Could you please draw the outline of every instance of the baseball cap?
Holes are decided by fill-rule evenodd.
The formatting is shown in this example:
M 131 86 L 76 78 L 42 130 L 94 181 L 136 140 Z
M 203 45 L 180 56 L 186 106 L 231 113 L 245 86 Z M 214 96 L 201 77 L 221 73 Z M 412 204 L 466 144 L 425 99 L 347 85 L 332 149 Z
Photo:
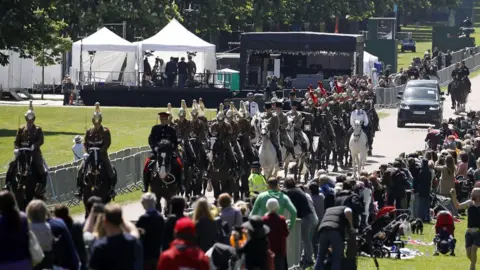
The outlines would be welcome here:
M 176 221 L 174 232 L 177 234 L 183 234 L 194 235 L 196 234 L 196 230 L 195 225 L 191 219 L 187 217 L 184 217 Z

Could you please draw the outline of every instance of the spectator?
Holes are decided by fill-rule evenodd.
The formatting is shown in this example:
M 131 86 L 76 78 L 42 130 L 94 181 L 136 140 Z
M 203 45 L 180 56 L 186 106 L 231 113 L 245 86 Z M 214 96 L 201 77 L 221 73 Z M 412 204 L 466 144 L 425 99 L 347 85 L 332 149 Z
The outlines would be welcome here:
M 196 203 L 193 215 L 193 220 L 197 234 L 197 240 L 196 242 L 201 249 L 205 252 L 209 250 L 219 239 L 218 234 L 219 230 L 218 226 L 213 217 L 210 206 L 206 198 L 200 198 Z
M 111 203 L 105 206 L 105 215 L 103 220 L 106 236 L 96 241 L 92 247 L 91 258 L 89 264 L 89 268 L 96 270 L 109 270 L 111 269 L 122 270 L 143 269 L 142 247 L 138 239 L 140 235 L 134 225 L 124 219 L 122 215 L 122 209 L 120 205 Z
M 79 135 L 78 135 L 74 137 L 73 141 L 74 145 L 72 147 L 72 151 L 74 155 L 74 161 L 81 160 L 83 157 L 84 151 L 84 147 L 82 143 L 83 138 Z
M 353 223 L 355 228 L 359 228 L 360 222 L 360 217 L 364 211 L 363 201 L 357 194 L 352 191 L 356 184 L 355 180 L 348 180 L 343 183 L 343 190 L 342 190 L 336 194 L 335 206 L 346 206 L 350 208 L 353 213 Z
M 316 215 L 320 223 L 325 211 L 325 198 L 324 194 L 320 193 L 319 185 L 313 182 L 308 185 L 309 191 L 310 194 L 312 199 Z
M 263 217 L 264 223 L 270 228 L 270 232 L 268 235 L 268 239 L 270 246 L 271 251 L 275 254 L 275 270 L 284 270 L 288 269 L 286 258 L 286 243 L 289 233 L 285 218 L 282 216 L 277 214 L 277 210 L 279 209 L 279 205 L 278 201 L 274 198 L 270 198 L 267 202 L 266 207 L 269 213 Z
M 165 228 L 163 238 L 162 250 L 166 250 L 170 247 L 170 243 L 174 240 L 174 230 L 177 220 L 184 217 L 184 213 L 186 205 L 186 203 L 185 199 L 181 196 L 174 196 L 171 201 L 171 215 L 169 215 L 165 223 Z
M 232 229 L 236 227 L 241 227 L 242 222 L 243 223 L 242 219 L 242 215 L 240 211 L 232 207 L 232 200 L 231 196 L 227 193 L 224 193 L 219 196 L 218 201 L 221 211 L 220 216 L 222 220 L 223 221 L 227 223 L 230 229 Z
M 163 216 L 155 209 L 157 197 L 152 193 L 144 193 L 141 198 L 142 205 L 146 212 L 141 216 L 139 218 L 136 225 L 141 234 L 141 240 L 144 252 L 143 254 L 144 266 L 144 270 L 156 270 L 161 247 L 165 223 Z
M 183 88 L 185 87 L 185 83 L 187 79 L 188 68 L 188 64 L 185 61 L 185 57 L 181 57 L 181 59 L 179 63 L 178 64 L 178 84 L 179 88 Z
M 181 217 L 176 223 L 174 229 L 174 235 L 175 239 L 173 240 L 169 249 L 163 251 L 160 256 L 157 269 L 159 270 L 170 269 L 186 269 L 209 270 L 209 259 L 201 249 L 195 244 L 196 234 L 196 226 L 188 217 Z
M 374 175 L 372 175 L 368 178 L 373 188 L 373 201 L 378 203 L 377 204 L 378 209 L 384 208 L 383 207 L 385 203 L 384 196 L 384 191 L 383 186 L 378 179 L 378 177 Z
M 456 170 L 454 160 L 452 156 L 448 155 L 445 159 L 445 165 L 439 165 L 435 166 L 436 170 L 441 172 L 441 175 L 439 183 L 439 193 L 440 195 L 449 197 L 450 191 L 453 188 L 455 188 L 455 172 Z M 451 205 L 452 214 L 455 216 L 458 216 L 458 212 L 453 206 L 453 202 Z
M 468 144 L 464 147 L 465 154 L 466 152 L 468 156 L 468 168 L 470 168 L 477 169 L 476 160 L 475 156 L 472 151 L 472 145 Z
M 7 191 L 0 191 L 0 269 L 15 269 L 28 270 L 32 269 L 32 265 L 31 256 L 29 252 L 29 227 L 27 217 L 18 210 L 15 199 L 13 194 Z
M 50 226 L 46 221 L 48 212 L 46 204 L 40 200 L 32 200 L 27 206 L 26 210 L 27 216 L 30 221 L 30 229 L 35 235 L 44 253 L 44 260 L 33 268 L 37 270 L 48 269 L 53 268 L 53 247 L 52 247 L 54 239 Z
M 258 270 L 271 269 L 268 265 L 269 245 L 267 236 L 270 230 L 268 226 L 265 225 L 263 219 L 259 216 L 254 215 L 249 217 L 249 221 L 244 223 L 242 226 L 244 229 L 248 231 L 248 239 L 244 246 L 240 247 L 238 250 L 238 256 L 245 256 L 245 269 L 252 270 Z
M 284 211 L 287 210 L 289 213 L 290 221 L 289 226 L 289 230 L 292 230 L 295 223 L 297 215 L 297 211 L 295 207 L 287 195 L 283 194 L 279 189 L 279 180 L 275 178 L 270 178 L 267 183 L 268 185 L 268 190 L 259 194 L 254 203 L 252 211 L 250 212 L 250 216 L 257 215 L 262 216 L 268 213 L 266 207 L 266 203 L 270 198 L 274 198 L 278 201 L 280 206 L 277 212 L 280 215 L 284 215 Z
M 67 206 L 63 204 L 60 204 L 55 206 L 54 210 L 54 214 L 56 218 L 63 220 L 69 231 L 72 237 L 73 242 L 81 263 L 81 269 L 87 269 L 87 256 L 85 247 L 85 243 L 83 237 L 83 224 L 76 222 L 74 222 L 72 218 L 69 214 L 69 210 Z
M 344 254 L 345 231 L 350 231 L 351 233 L 354 229 L 353 216 L 352 209 L 345 206 L 338 206 L 328 208 L 318 229 L 319 231 L 319 249 L 317 259 L 314 270 L 323 270 L 329 247 L 331 247 L 331 270 L 338 270 L 342 269 L 341 265 Z
M 414 209 L 415 209 L 414 213 L 416 214 L 415 218 L 420 218 L 424 222 L 430 222 L 430 212 L 429 214 L 430 206 L 430 195 L 432 184 L 432 172 L 429 167 L 427 159 L 422 159 L 422 166 L 419 173 L 418 177 L 414 179 L 413 186 L 415 198 L 414 201 Z
M 313 230 L 315 225 L 318 220 L 314 211 L 310 205 L 310 203 L 305 193 L 303 192 L 295 186 L 295 181 L 292 177 L 288 177 L 285 181 L 285 193 L 290 199 L 297 210 L 297 218 L 302 219 L 301 226 L 301 231 L 302 243 L 304 250 L 303 256 L 301 261 L 301 265 L 307 267 L 314 265 L 314 262 L 312 261 L 313 255 L 313 248 L 312 244 Z
M 462 176 L 465 180 L 467 177 L 467 172 L 469 167 L 468 164 L 469 157 L 467 153 L 463 152 L 461 152 L 460 155 L 460 161 L 457 167 L 456 173 L 456 177 Z
M 70 105 L 70 97 L 73 93 L 74 94 L 75 87 L 71 81 L 71 79 L 69 75 L 66 75 L 65 78 L 62 83 L 62 93 L 64 94 L 63 105 Z
M 479 157 L 476 161 L 476 168 L 474 172 L 475 181 L 479 181 L 480 179 L 480 159 Z
M 391 184 L 389 188 L 387 197 L 388 201 L 388 205 L 395 205 L 397 209 L 407 209 L 407 203 L 406 190 L 409 186 L 408 177 L 403 171 L 401 162 L 397 160 L 394 163 L 389 175 L 391 176 Z

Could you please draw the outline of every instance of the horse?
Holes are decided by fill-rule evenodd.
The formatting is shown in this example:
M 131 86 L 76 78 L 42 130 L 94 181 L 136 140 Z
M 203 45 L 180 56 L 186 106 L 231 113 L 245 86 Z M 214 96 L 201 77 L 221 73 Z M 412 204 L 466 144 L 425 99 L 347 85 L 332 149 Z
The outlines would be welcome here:
M 452 109 L 455 109 L 455 113 L 458 114 L 462 112 L 465 112 L 465 107 L 467 100 L 468 95 L 469 93 L 468 84 L 465 78 L 464 78 L 460 80 L 454 80 L 451 84 L 451 93 L 454 103 L 451 105 L 453 105 Z
M 332 123 L 332 127 L 334 131 L 335 135 L 335 149 L 333 153 L 333 159 L 334 165 L 333 172 L 337 172 L 338 170 L 338 165 L 340 165 L 340 167 L 344 167 L 345 163 L 343 161 L 343 157 L 345 156 L 346 148 L 346 143 L 347 131 L 341 118 L 337 116 L 334 116 Z
M 87 208 L 87 203 L 90 197 L 95 196 L 100 197 L 105 204 L 111 201 L 110 191 L 111 187 L 108 180 L 108 174 L 98 158 L 98 151 L 101 149 L 97 147 L 92 147 L 88 149 L 88 155 L 85 155 L 84 160 L 84 168 L 83 179 L 81 179 L 83 182 L 83 202 L 86 210 Z M 116 177 L 116 170 L 112 168 L 113 169 Z
M 156 208 L 158 211 L 162 211 L 161 206 L 161 199 L 165 199 L 166 205 L 164 209 L 164 213 L 169 213 L 170 209 L 171 199 L 178 191 L 177 179 L 182 178 L 182 169 L 180 163 L 179 158 L 174 159 L 174 151 L 172 148 L 172 142 L 167 139 L 162 139 L 158 144 L 156 155 L 156 159 L 153 165 L 148 167 L 151 171 L 150 176 L 150 184 L 152 192 L 156 195 Z
M 295 139 L 295 134 L 294 127 L 293 118 L 288 117 L 287 134 L 290 138 L 294 144 L 294 152 L 297 157 L 295 160 L 289 152 L 287 155 L 287 151 L 285 147 L 282 147 L 282 156 L 284 156 L 284 173 L 286 178 L 290 162 L 296 162 L 296 167 L 294 171 L 294 178 L 297 182 L 302 172 L 301 171 L 305 162 L 308 157 L 308 149 L 310 149 L 310 142 L 308 136 L 302 131 L 300 131 L 300 135 L 303 139 L 306 145 L 307 152 L 303 152 L 302 148 L 299 143 Z M 311 129 L 310 125 L 307 129 Z
M 273 144 L 271 141 L 270 137 L 269 124 L 268 120 L 264 120 L 260 122 L 260 129 L 257 124 L 255 126 L 258 134 L 260 134 L 261 140 L 260 146 L 258 152 L 259 162 L 263 170 L 263 174 L 267 180 L 271 177 L 275 177 L 278 169 L 278 162 L 276 152 Z
M 36 198 L 44 200 L 43 196 L 39 196 L 39 184 L 38 180 L 42 178 L 41 177 L 34 166 L 32 166 L 33 158 L 33 154 L 30 147 L 24 147 L 13 150 L 17 156 L 13 183 L 11 187 L 16 199 L 18 206 L 20 210 L 24 211 L 29 202 Z
M 248 194 L 248 180 L 250 168 L 252 163 L 256 160 L 258 160 L 258 154 L 256 153 L 256 149 L 253 148 L 250 141 L 250 134 L 240 134 L 238 138 L 238 142 L 241 150 L 244 156 L 243 168 L 242 169 L 243 173 L 240 176 L 240 183 L 241 185 L 240 192 L 245 198 Z
M 329 124 L 326 114 L 322 112 L 316 116 L 314 120 L 314 129 L 315 133 L 319 135 L 314 138 L 314 144 L 317 146 L 312 150 L 314 150 L 313 155 L 313 160 L 315 160 L 315 167 L 314 171 L 321 169 L 328 171 L 329 155 L 331 151 L 332 146 L 329 131 L 328 133 L 327 127 Z
M 209 140 L 209 150 L 207 154 L 208 158 L 210 162 L 208 169 L 208 173 L 213 189 L 215 200 L 221 193 L 228 193 L 232 196 L 235 191 L 235 186 L 234 179 L 230 173 L 232 166 L 233 161 L 228 157 L 227 151 L 224 146 L 222 141 L 216 136 L 211 136 Z
M 366 134 L 362 131 L 362 124 L 359 120 L 355 120 L 353 128 L 353 132 L 350 139 L 349 144 L 349 148 L 351 153 L 352 159 L 353 175 L 355 177 L 361 173 L 364 168 L 366 161 L 367 151 L 368 153 L 367 142 L 368 142 Z
M 203 149 L 204 145 L 196 136 L 192 136 L 189 140 L 193 150 L 196 155 L 197 161 L 194 167 L 194 170 L 190 170 L 191 174 L 190 180 L 189 180 L 191 188 L 191 192 L 193 196 L 197 196 L 202 195 L 202 186 L 206 186 L 207 180 L 204 175 L 206 170 L 208 166 L 208 161 L 205 150 Z

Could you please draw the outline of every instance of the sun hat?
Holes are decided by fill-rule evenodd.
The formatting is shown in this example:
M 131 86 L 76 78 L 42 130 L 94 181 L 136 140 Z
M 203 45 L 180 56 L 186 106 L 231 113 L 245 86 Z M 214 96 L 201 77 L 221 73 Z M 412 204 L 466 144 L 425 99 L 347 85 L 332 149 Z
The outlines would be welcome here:
M 82 142 L 83 138 L 82 136 L 78 135 L 76 135 L 73 140 L 73 142 L 77 144 Z

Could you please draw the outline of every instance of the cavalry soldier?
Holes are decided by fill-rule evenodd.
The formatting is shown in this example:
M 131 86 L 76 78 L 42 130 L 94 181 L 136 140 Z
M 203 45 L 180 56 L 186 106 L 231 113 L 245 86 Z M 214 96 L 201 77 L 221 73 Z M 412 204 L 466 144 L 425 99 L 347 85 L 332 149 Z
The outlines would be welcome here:
M 230 108 L 227 112 L 226 115 L 226 121 L 231 127 L 231 133 L 232 131 L 231 138 L 231 143 L 233 147 L 234 152 L 237 154 L 236 156 L 240 164 L 239 165 L 243 164 L 242 152 L 238 143 L 237 138 L 238 138 L 240 133 L 238 123 L 235 121 L 234 116 L 235 107 L 234 107 L 233 103 L 231 103 Z
M 276 117 L 277 115 L 279 121 L 279 125 L 280 143 L 285 147 L 286 151 L 286 152 L 291 154 L 293 159 L 296 159 L 293 143 L 288 135 L 286 130 L 288 125 L 288 118 L 282 110 L 282 102 L 278 101 L 277 100 L 276 107 Z
M 232 136 L 232 128 L 230 124 L 225 121 L 224 109 L 223 104 L 221 104 L 215 120 L 212 124 L 210 128 L 212 136 L 216 136 L 220 142 L 221 141 L 229 159 L 234 163 L 232 164 L 233 168 L 236 168 L 237 162 L 231 146 Z
M 103 166 L 107 173 L 110 189 L 110 194 L 112 197 L 115 196 L 115 186 L 117 180 L 108 156 L 108 149 L 111 144 L 111 135 L 110 130 L 106 127 L 102 125 L 102 114 L 100 110 L 100 105 L 98 102 L 94 105 L 96 106 L 94 114 L 92 116 L 92 120 L 93 126 L 87 130 L 84 139 L 84 143 L 85 153 L 89 153 L 89 149 L 92 147 L 97 147 L 101 149 L 98 152 L 98 160 Z M 82 196 L 85 168 L 87 163 L 83 159 L 82 161 L 77 179 L 77 184 L 78 190 L 76 195 L 80 197 Z
M 189 153 L 187 154 L 191 157 L 192 161 L 191 159 L 192 164 L 196 164 L 196 156 L 190 144 L 189 140 L 189 136 L 191 132 L 191 123 L 190 121 L 186 119 L 186 112 L 182 105 L 182 108 L 179 109 L 178 114 L 178 119 L 174 121 L 174 126 L 176 130 L 177 134 L 177 138 L 183 140 L 183 144 L 184 150 Z M 184 102 L 186 101 L 182 100 L 182 104 L 186 103 Z
M 460 79 L 465 79 L 467 83 L 469 91 L 471 92 L 471 83 L 468 77 L 470 74 L 469 68 L 465 65 L 465 60 L 462 60 L 461 63 L 459 75 Z
M 238 114 L 238 120 L 237 125 L 238 123 L 239 136 L 241 140 L 245 140 L 245 143 L 243 143 L 243 146 L 246 153 L 243 153 L 248 155 L 248 157 L 253 157 L 254 155 L 252 147 L 250 142 L 251 136 L 254 132 L 254 130 L 252 127 L 250 122 L 247 118 L 248 113 L 245 109 L 245 104 L 241 100 L 240 104 L 240 108 Z
M 43 157 L 40 148 L 44 142 L 44 135 L 41 127 L 35 124 L 36 115 L 33 109 L 33 103 L 31 100 L 30 103 L 29 109 L 24 115 L 26 122 L 26 124 L 20 127 L 17 131 L 16 137 L 14 142 L 15 156 L 14 160 L 9 165 L 6 180 L 6 189 L 9 189 L 15 183 L 15 173 L 17 162 L 19 148 L 30 148 L 32 159 L 32 168 L 34 168 L 40 177 L 39 182 L 42 186 L 38 195 L 42 197 L 45 191 L 47 178 L 47 174 L 45 170 Z
M 176 130 L 172 126 L 168 125 L 171 118 L 170 113 L 166 112 L 162 112 L 158 114 L 160 118 L 160 124 L 153 126 L 149 135 L 148 140 L 149 145 L 152 151 L 146 161 L 145 164 L 143 176 L 143 183 L 144 185 L 143 192 L 148 192 L 149 188 L 149 181 L 151 176 L 151 172 L 149 166 L 153 160 L 156 160 L 156 156 L 158 148 L 158 145 L 161 140 L 167 140 L 171 142 L 171 150 L 173 154 L 172 159 L 176 159 L 176 162 L 172 162 L 172 166 L 181 166 L 179 159 L 176 156 L 176 151 L 178 147 L 178 139 Z M 182 191 L 184 190 L 183 184 L 183 180 L 181 177 L 177 177 L 176 179 L 179 190 Z
M 252 118 L 259 112 L 259 108 L 257 103 L 254 100 L 254 94 L 251 92 L 250 91 L 247 95 L 248 102 L 247 100 L 246 104 L 248 115 L 251 119 Z
M 451 73 L 451 77 L 453 80 L 454 81 L 459 81 L 461 78 L 461 72 L 460 63 L 458 62 L 456 63 L 455 64 L 455 68 Z M 451 94 L 452 92 L 451 88 L 453 84 L 453 82 L 452 82 L 448 84 L 447 95 Z M 455 99 L 453 95 L 451 97 L 452 107 L 450 108 L 455 109 Z
M 272 143 L 275 149 L 277 156 L 277 158 L 279 163 L 279 167 L 283 167 L 283 162 L 282 155 L 279 143 L 278 144 L 279 122 L 278 117 L 274 114 L 272 112 L 272 106 L 271 102 L 265 102 L 264 106 L 265 110 L 265 112 L 261 115 L 261 119 L 269 122 L 270 133 L 269 136 Z
M 412 65 L 410 65 L 407 71 L 408 78 L 414 77 L 412 78 L 417 79 L 419 78 L 419 72 L 417 68 Z
M 194 107 L 191 111 L 191 115 L 192 119 L 190 122 L 191 127 L 190 132 L 190 137 L 196 137 L 199 143 L 199 147 L 198 151 L 201 151 L 202 156 L 206 158 L 207 156 L 205 151 L 204 144 L 207 140 L 206 141 L 207 135 L 207 129 L 205 123 L 198 117 L 199 113 L 198 114 L 198 109 Z
M 368 146 L 368 141 L 370 141 L 368 129 L 369 123 L 368 115 L 367 114 L 362 108 L 362 102 L 361 100 L 357 100 L 355 104 L 356 108 L 351 114 L 350 117 L 350 126 L 352 127 L 349 134 L 351 134 L 353 131 L 354 122 L 359 119 L 362 124 L 362 129 L 365 134 L 367 137 L 367 148 Z
M 307 147 L 307 143 L 305 142 L 303 137 L 302 135 L 302 131 L 303 117 L 301 113 L 297 111 L 298 103 L 296 100 L 291 102 L 291 109 L 287 114 L 287 118 L 291 118 L 293 119 L 294 131 L 294 141 L 295 139 L 299 140 L 299 144 L 301 147 L 303 152 L 307 152 L 308 151 Z

